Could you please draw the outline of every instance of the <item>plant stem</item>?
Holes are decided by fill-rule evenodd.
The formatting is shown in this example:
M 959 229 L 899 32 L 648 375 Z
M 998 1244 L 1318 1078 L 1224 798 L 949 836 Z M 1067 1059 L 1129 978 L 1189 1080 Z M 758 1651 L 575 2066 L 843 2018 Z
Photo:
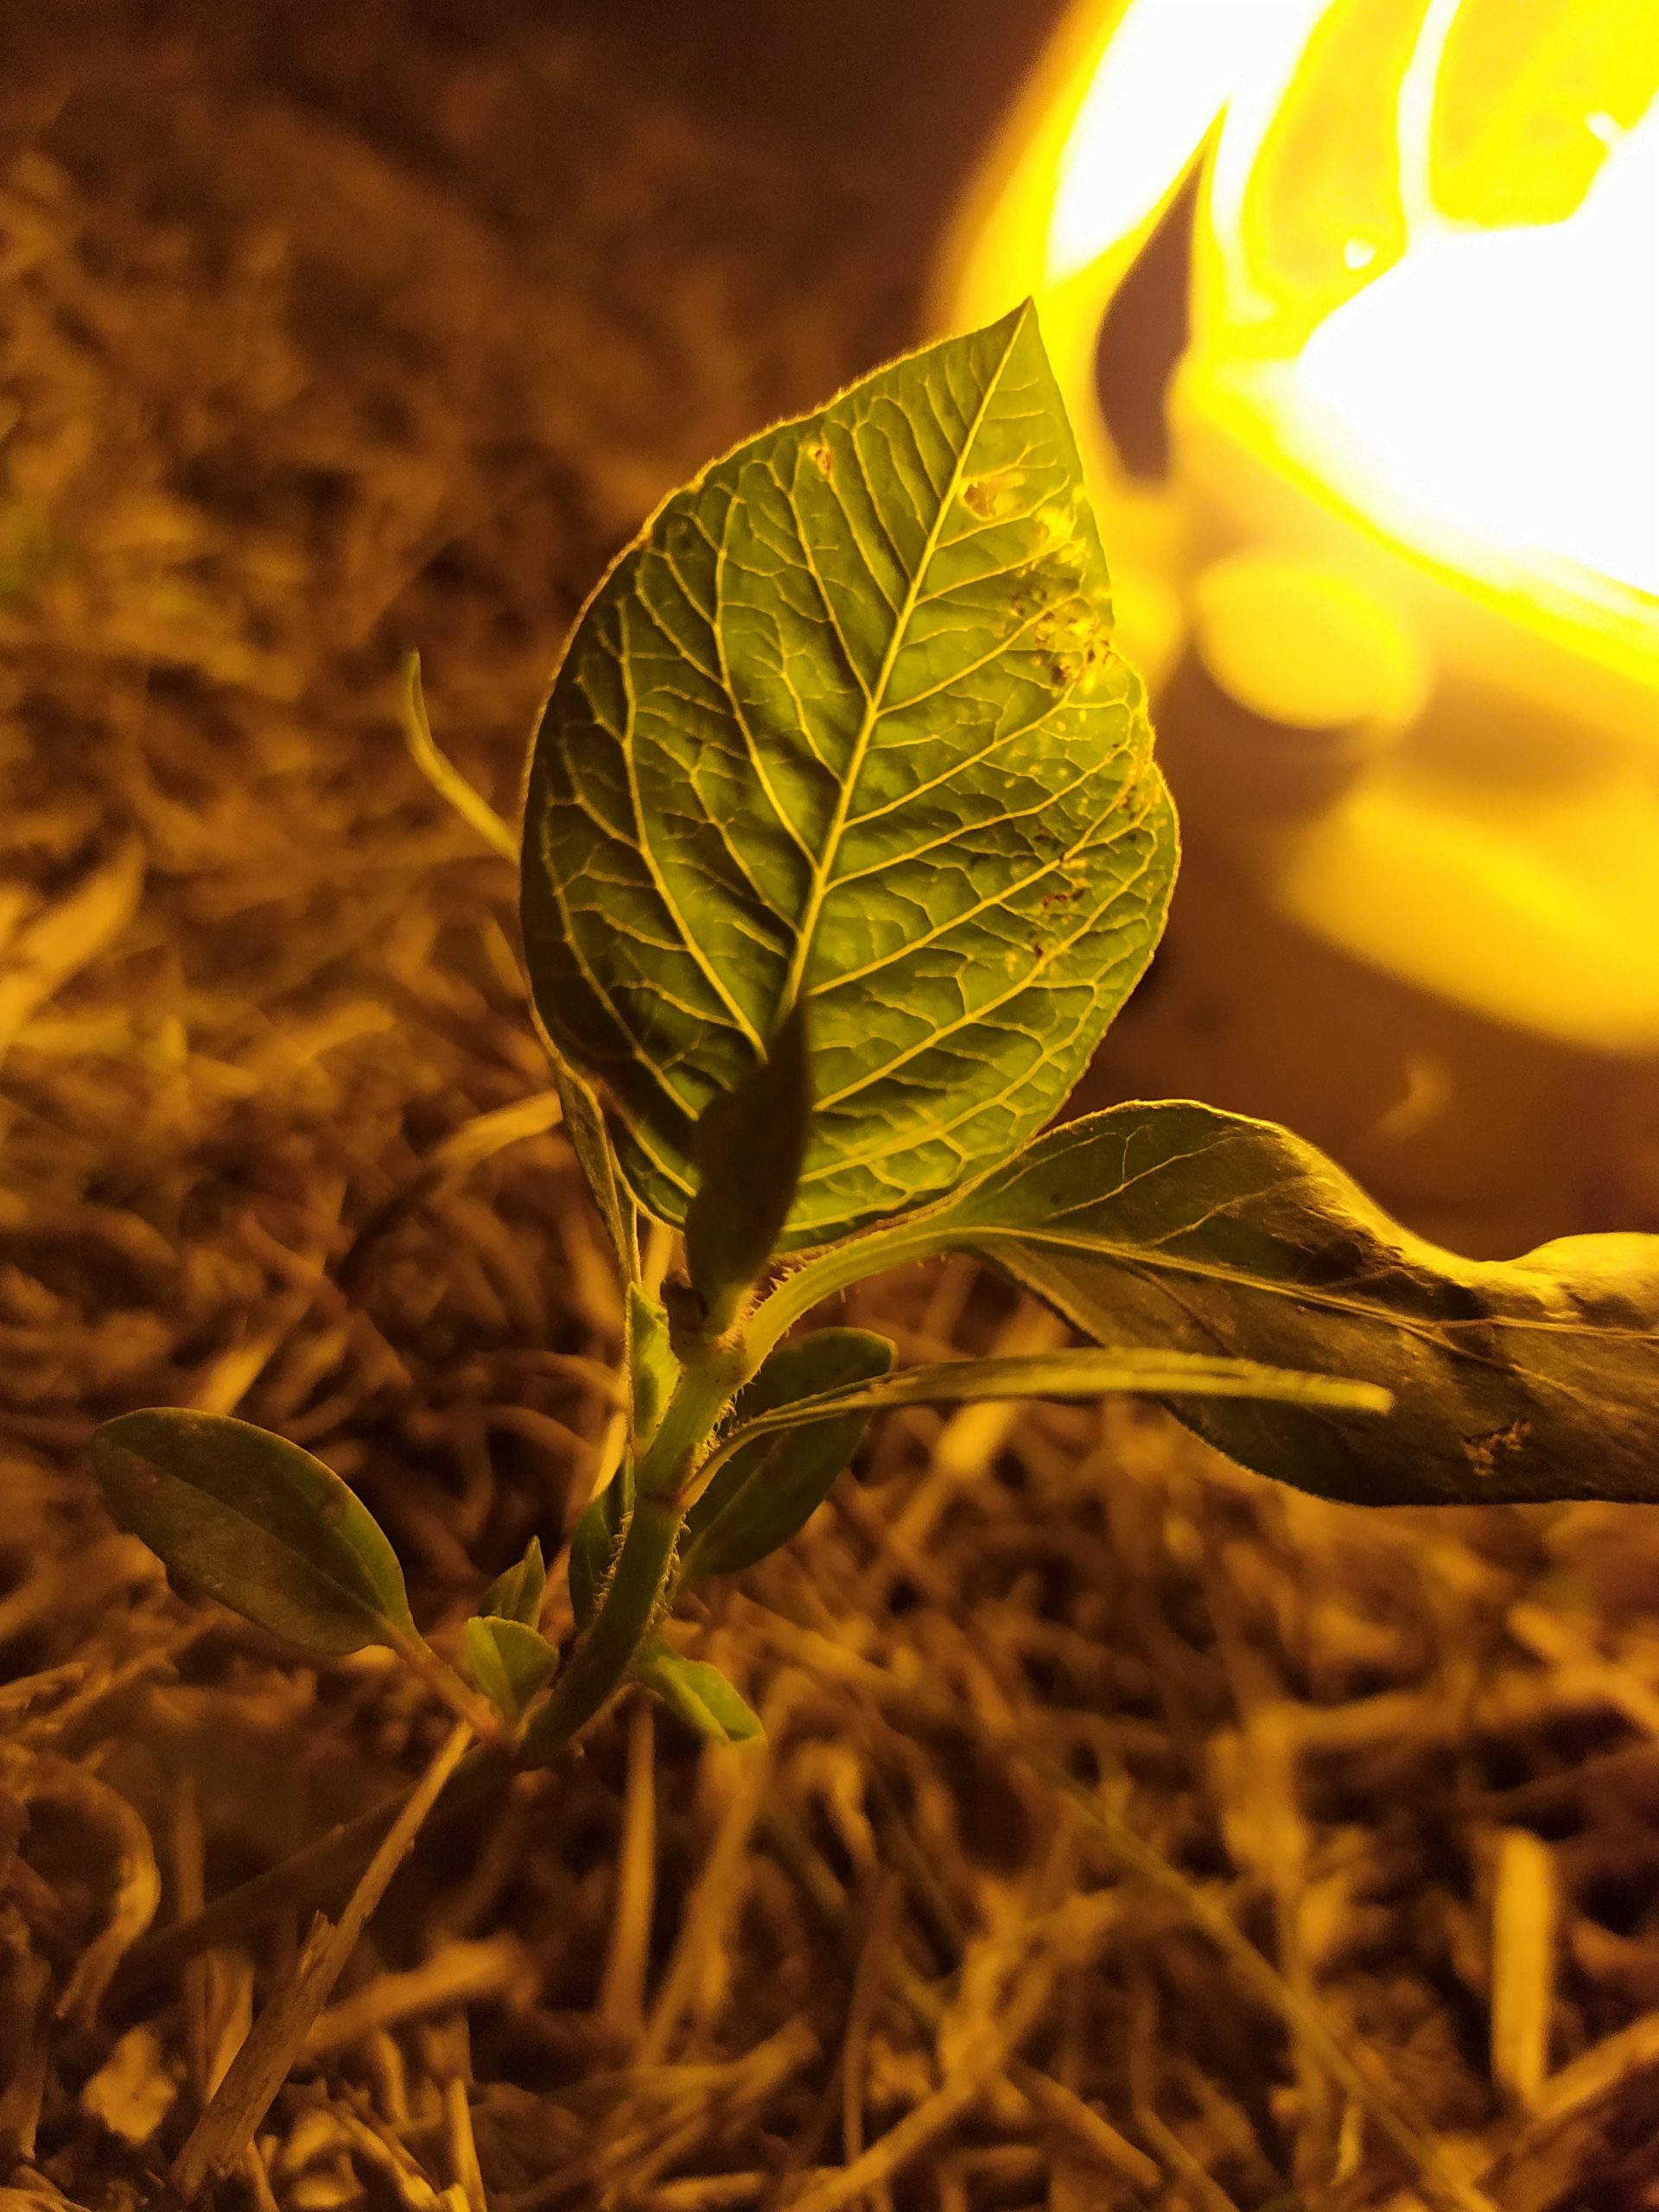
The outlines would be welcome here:
M 638 1495 L 672 1500 L 683 1492 L 723 1410 L 758 1364 L 746 1332 L 735 1339 L 715 1340 L 689 1358 L 678 1382 L 635 1472 Z
M 520 1743 L 520 1756 L 528 1764 L 546 1764 L 590 1721 L 621 1684 L 663 1610 L 673 1580 L 676 1550 L 684 1516 L 684 1499 L 719 1417 L 758 1363 L 745 1338 L 715 1339 L 689 1361 L 635 1472 L 633 1501 L 624 1540 L 598 1611 L 576 1650 L 544 1703 L 532 1712 Z
M 632 1662 L 656 1621 L 672 1567 L 683 1516 L 676 1503 L 644 1495 L 637 1500 L 605 1596 L 589 1629 L 544 1703 L 532 1713 L 519 1748 L 524 1764 L 547 1764 L 600 1710 L 626 1678 Z
M 672 1577 L 683 1513 L 680 1497 L 720 1414 L 758 1363 L 747 1342 L 714 1345 L 683 1374 L 640 1468 L 664 1492 L 639 1497 L 599 1613 L 544 1703 L 532 1712 L 514 1758 L 518 1765 L 549 1765 L 620 1687 L 659 1613 Z M 410 1800 L 407 1793 L 332 1831 L 286 1861 L 210 1904 L 185 1924 L 162 1931 L 130 1952 L 118 1980 L 128 1988 L 149 1979 L 268 1916 L 276 1907 L 323 1894 L 361 1867 Z M 486 1798 L 506 1778 L 499 1741 L 489 1752 L 475 1753 L 461 1765 L 436 1805 L 438 1817 L 468 1809 Z M 405 1654 L 436 1687 L 442 1674 L 445 1697 L 466 1687 L 424 1646 L 426 1667 L 416 1654 Z

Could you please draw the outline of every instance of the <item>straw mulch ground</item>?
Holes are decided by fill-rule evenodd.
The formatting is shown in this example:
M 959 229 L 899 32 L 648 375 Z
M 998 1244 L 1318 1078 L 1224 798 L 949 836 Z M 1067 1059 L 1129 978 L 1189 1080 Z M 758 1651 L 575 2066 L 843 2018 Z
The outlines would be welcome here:
M 487 46 L 429 9 L 355 40 L 351 13 L 205 15 L 187 36 L 115 7 L 14 23 L 0 119 L 0 725 L 10 868 L 0 896 L 6 1172 L 0 1199 L 0 2171 L 6 2208 L 165 2202 L 162 2176 L 302 1926 L 307 1898 L 160 1980 L 111 1980 L 130 1942 L 385 1796 L 429 1757 L 444 1726 L 424 1694 L 379 1663 L 298 1666 L 228 1617 L 182 1601 L 101 1513 L 85 1468 L 96 1420 L 158 1399 L 237 1410 L 312 1446 L 362 1488 L 407 1560 L 418 1613 L 440 1640 L 534 1530 L 556 1552 L 589 1484 L 619 1316 L 522 1006 L 510 880 L 406 766 L 394 721 L 396 651 L 421 645 L 441 736 L 502 806 L 560 634 L 601 562 L 665 485 L 779 409 L 813 399 L 902 337 L 902 235 L 853 175 L 791 197 L 783 154 L 638 86 L 597 34 L 502 9 Z M 1227 1471 L 1147 1412 L 898 1418 L 802 1542 L 686 1626 L 766 1714 L 766 1751 L 705 1753 L 642 1708 L 618 1713 L 564 1772 L 527 1780 L 480 1833 L 433 1838 L 395 1891 L 223 2202 L 694 2212 L 728 2208 L 1502 2205 L 1505 2212 L 1658 2205 L 1659 1523 L 1611 1513 L 1370 1519 L 1319 1508 Z M 959 1268 L 877 1287 L 856 1302 L 914 1355 L 1041 1341 L 1044 1318 Z

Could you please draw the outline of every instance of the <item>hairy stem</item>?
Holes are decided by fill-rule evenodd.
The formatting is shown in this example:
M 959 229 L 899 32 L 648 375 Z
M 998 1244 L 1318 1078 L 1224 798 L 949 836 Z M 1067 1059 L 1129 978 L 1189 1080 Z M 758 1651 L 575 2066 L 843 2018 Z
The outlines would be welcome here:
M 532 1713 L 521 1743 L 521 1757 L 527 1764 L 547 1764 L 601 1708 L 625 1680 L 632 1662 L 656 1621 L 672 1570 L 682 1518 L 678 1506 L 661 1498 L 641 1496 L 636 1502 L 606 1593 L 588 1630 L 544 1703 Z
M 750 1318 L 743 1334 L 752 1374 L 788 1330 L 824 1300 L 871 1276 L 949 1249 L 950 1239 L 938 1236 L 929 1217 L 925 1215 L 830 1246 L 786 1274 Z
M 665 1500 L 679 1498 L 692 1477 L 717 1422 L 738 1389 L 750 1378 L 759 1363 L 746 1333 L 734 1340 L 716 1340 L 690 1359 L 636 1471 L 638 1495 Z

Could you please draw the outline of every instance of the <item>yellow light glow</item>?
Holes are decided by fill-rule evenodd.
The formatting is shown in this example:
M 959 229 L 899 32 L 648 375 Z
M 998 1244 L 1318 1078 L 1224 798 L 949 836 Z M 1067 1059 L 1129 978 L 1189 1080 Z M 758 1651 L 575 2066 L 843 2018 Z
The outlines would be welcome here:
M 1385 605 L 1324 563 L 1252 549 L 1212 563 L 1194 586 L 1193 633 L 1205 666 L 1230 697 L 1250 712 L 1283 728 L 1336 732 L 1360 725 L 1402 726 L 1421 704 L 1427 680 L 1414 639 Z
M 1611 1051 L 1659 1050 L 1659 0 L 1077 0 L 966 205 L 937 307 L 941 327 L 972 327 L 1032 293 L 1073 417 L 1114 572 L 1119 641 L 1162 709 L 1189 655 L 1265 728 L 1364 729 L 1369 741 L 1300 812 L 1212 814 L 1231 858 L 1285 913 L 1364 959 L 1509 1021 Z M 1103 335 L 1155 224 L 1198 161 L 1185 349 L 1165 390 L 1169 473 L 1136 474 L 1118 448 L 1097 383 Z M 1206 770 L 1189 753 L 1194 801 Z
M 1197 152 L 1214 121 L 1248 76 L 1258 83 L 1290 69 L 1313 22 L 1330 0 L 1132 0 L 1116 24 L 1078 111 L 1061 161 L 1048 238 L 1046 274 L 1052 283 L 1070 276 L 1145 221 Z
M 1649 594 L 1659 595 L 1659 111 L 1618 141 L 1578 213 L 1557 224 L 1492 230 L 1421 219 L 1406 255 L 1332 314 L 1313 332 L 1292 372 L 1289 412 L 1313 431 L 1338 474 L 1362 471 L 1373 480 L 1365 505 L 1430 531 L 1438 524 L 1522 556 L 1568 560 Z

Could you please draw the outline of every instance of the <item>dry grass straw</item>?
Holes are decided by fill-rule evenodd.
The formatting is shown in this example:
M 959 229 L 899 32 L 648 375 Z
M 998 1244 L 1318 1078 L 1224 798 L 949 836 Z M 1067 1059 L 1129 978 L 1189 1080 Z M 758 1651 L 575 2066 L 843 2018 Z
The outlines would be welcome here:
M 378 1658 L 299 1667 L 230 1618 L 190 1609 L 101 1517 L 84 1465 L 94 1421 L 146 1400 L 233 1408 L 325 1452 L 385 1518 L 439 1637 L 534 1530 L 559 1548 L 607 1435 L 618 1312 L 520 1005 L 508 874 L 435 804 L 404 760 L 397 728 L 397 652 L 421 645 L 442 741 L 504 811 L 554 644 L 604 555 L 665 484 L 765 416 L 859 366 L 883 264 L 855 200 L 833 251 L 791 208 L 785 174 L 629 89 L 602 52 L 504 10 L 493 52 L 432 26 L 359 50 L 348 23 L 312 45 L 256 9 L 175 43 L 118 9 L 16 30 L 0 138 L 0 715 L 10 865 L 0 897 L 5 1154 L 0 1239 L 0 2146 L 14 2205 L 147 2203 L 301 1939 L 290 1912 L 169 1976 L 135 2012 L 98 2006 L 110 1969 L 156 1904 L 162 1924 L 388 1793 L 432 1754 L 442 1719 Z M 1659 1529 L 1612 1510 L 1363 1520 L 1233 1475 L 1147 1412 L 984 1409 L 897 1418 L 804 1541 L 684 1628 L 768 1714 L 767 1752 L 715 1758 L 625 1712 L 563 1773 L 523 1783 L 480 1834 L 435 1839 L 400 1879 L 226 2194 L 266 2207 L 761 2209 L 1500 2204 L 1509 2212 L 1659 2202 L 1651 2101 L 1659 2057 Z M 957 1266 L 879 1286 L 850 1303 L 917 1357 L 1029 1347 L 1052 1325 Z

